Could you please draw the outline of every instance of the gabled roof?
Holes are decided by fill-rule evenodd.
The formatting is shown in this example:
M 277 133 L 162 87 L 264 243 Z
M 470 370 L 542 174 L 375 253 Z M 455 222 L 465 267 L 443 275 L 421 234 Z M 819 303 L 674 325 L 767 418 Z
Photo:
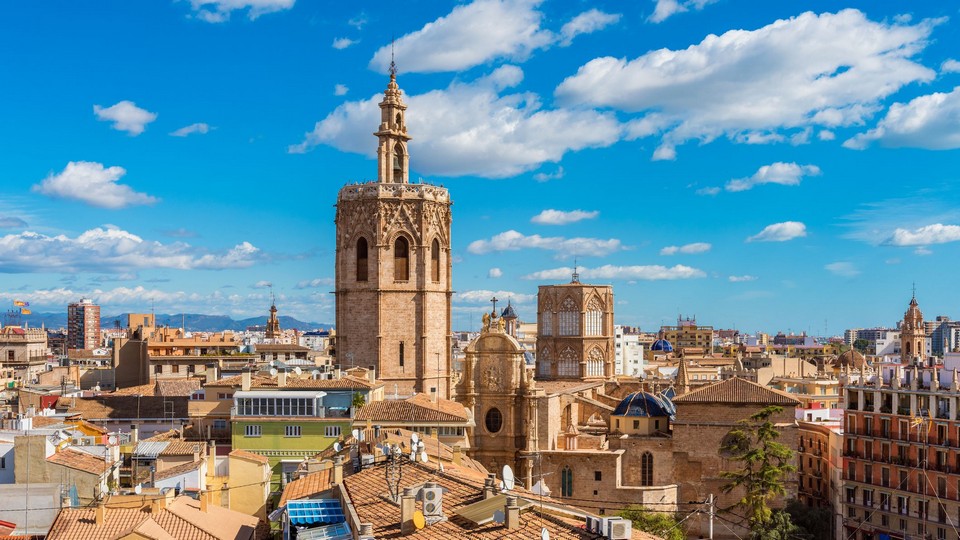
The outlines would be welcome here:
M 103 475 L 108 469 L 108 465 L 105 460 L 92 455 L 86 452 L 79 451 L 69 448 L 65 448 L 47 458 L 48 462 L 92 474 Z
M 288 501 L 312 497 L 325 491 L 331 488 L 332 476 L 332 468 L 323 469 L 303 476 L 287 484 L 284 488 L 279 505 L 282 506 Z
M 154 474 L 154 480 L 157 481 L 178 476 L 180 475 L 199 470 L 204 463 L 203 459 L 198 461 L 193 461 L 185 463 L 159 471 Z
M 251 378 L 251 389 L 269 389 L 273 390 L 296 389 L 315 389 L 319 390 L 332 389 L 357 390 L 366 390 L 383 387 L 382 381 L 374 384 L 367 380 L 345 374 L 341 379 L 316 379 L 306 376 L 302 377 L 288 373 L 285 387 L 278 387 L 277 377 L 254 374 Z M 205 387 L 226 387 L 241 388 L 243 375 L 236 375 L 207 383 Z
M 778 405 L 794 406 L 799 405 L 800 401 L 785 393 L 771 389 L 738 377 L 734 377 L 717 383 L 702 387 L 677 397 L 673 399 L 674 404 L 693 403 L 716 403 Z
M 364 406 L 356 413 L 355 420 L 388 423 L 415 422 L 444 422 L 460 423 L 468 421 L 468 416 L 464 407 L 456 402 L 441 399 L 439 403 L 433 401 L 425 394 L 416 394 L 410 398 L 402 400 L 391 400 L 375 401 Z
M 237 458 L 244 459 L 264 464 L 269 464 L 269 459 L 266 457 L 255 453 L 240 449 L 237 449 L 230 452 L 227 456 Z

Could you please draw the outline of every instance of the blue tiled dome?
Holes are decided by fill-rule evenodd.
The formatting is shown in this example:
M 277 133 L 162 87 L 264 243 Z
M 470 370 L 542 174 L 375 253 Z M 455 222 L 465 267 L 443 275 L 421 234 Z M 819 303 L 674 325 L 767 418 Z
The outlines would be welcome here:
M 501 317 L 508 319 L 514 319 L 518 318 L 518 317 L 514 309 L 510 303 L 508 303 L 508 306 L 502 310 Z
M 662 417 L 674 417 L 676 410 L 670 399 L 660 394 L 656 395 L 651 393 L 641 391 L 629 395 L 621 401 L 612 414 L 614 416 Z
M 664 339 L 658 339 L 651 345 L 650 350 L 655 351 L 672 352 L 673 348 L 672 344 L 668 341 Z

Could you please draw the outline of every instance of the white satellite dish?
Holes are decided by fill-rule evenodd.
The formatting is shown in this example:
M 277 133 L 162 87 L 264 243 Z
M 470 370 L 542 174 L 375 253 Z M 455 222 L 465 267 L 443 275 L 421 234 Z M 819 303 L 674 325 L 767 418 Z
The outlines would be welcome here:
M 294 368 L 294 373 L 299 376 L 300 375 L 302 374 L 302 370 L 299 366 Z
M 504 465 L 502 470 L 503 486 L 506 490 L 510 490 L 514 489 L 515 485 L 515 479 L 513 471 L 509 465 Z
M 419 441 L 419 435 L 418 437 L 417 433 L 412 433 L 410 439 L 411 437 L 411 441 L 412 445 L 416 445 Z
M 271 360 L 268 364 L 270 367 L 274 367 L 275 365 L 275 361 Z
M 550 535 L 548 529 L 544 526 L 541 531 L 541 540 L 550 540 Z
M 426 451 L 421 451 L 420 456 L 421 461 L 425 463 L 426 463 L 430 460 Z
M 353 438 L 359 440 L 360 438 L 360 430 L 358 429 L 354 429 L 353 428 L 352 433 Z
M 140 495 L 142 492 L 142 486 L 141 484 L 137 484 L 134 488 L 134 491 L 136 495 Z
M 108 444 L 112 446 L 116 445 L 117 443 L 117 437 L 113 435 L 110 435 L 108 438 Z
M 270 370 L 270 374 L 272 377 L 277 375 L 278 374 L 278 370 L 275 368 L 271 368 Z
M 338 453 L 342 450 L 342 446 L 340 442 L 335 442 L 333 445 L 334 450 Z
M 425 445 L 423 441 L 422 440 L 418 442 L 416 446 L 417 450 L 422 451 L 426 450 L 425 449 Z

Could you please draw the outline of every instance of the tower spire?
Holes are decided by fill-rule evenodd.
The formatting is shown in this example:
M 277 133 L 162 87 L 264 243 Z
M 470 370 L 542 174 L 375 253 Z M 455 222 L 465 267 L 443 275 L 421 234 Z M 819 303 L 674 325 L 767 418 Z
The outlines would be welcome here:
M 381 111 L 381 120 L 378 131 L 374 133 L 378 140 L 378 183 L 408 183 L 409 167 L 409 155 L 407 149 L 407 142 L 412 138 L 407 134 L 405 118 L 406 105 L 402 102 L 402 93 L 396 81 L 397 68 L 391 50 L 391 61 L 389 69 L 390 80 L 384 93 L 384 98 L 379 104 Z

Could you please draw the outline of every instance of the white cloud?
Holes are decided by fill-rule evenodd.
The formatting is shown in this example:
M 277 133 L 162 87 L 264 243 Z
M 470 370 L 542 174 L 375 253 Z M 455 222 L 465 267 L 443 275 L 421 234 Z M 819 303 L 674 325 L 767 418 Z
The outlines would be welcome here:
M 396 57 L 401 58 L 401 72 L 431 72 L 460 71 L 497 59 L 513 61 L 523 61 L 535 50 L 548 46 L 556 39 L 553 34 L 540 28 L 543 14 L 535 9 L 541 0 L 476 0 L 468 4 L 456 6 L 449 14 L 427 24 L 419 30 L 396 39 L 394 43 L 380 48 L 370 62 L 370 68 L 386 74 L 395 49 Z
M 829 130 L 820 130 L 817 135 L 820 140 L 825 141 L 829 141 L 833 140 L 837 137 L 834 132 Z
M 496 267 L 494 267 L 489 269 L 488 273 L 488 277 L 491 278 L 498 278 L 502 277 L 503 273 L 501 269 Z
M 799 185 L 804 176 L 817 176 L 821 174 L 819 167 L 812 165 L 799 165 L 795 163 L 776 162 L 772 164 L 761 166 L 755 174 L 750 177 L 731 180 L 724 186 L 727 191 L 736 192 L 749 190 L 758 185 L 770 183 L 792 186 Z
M 259 280 L 250 287 L 257 289 L 270 288 L 273 286 L 272 282 L 265 280 Z
M 605 265 L 595 268 L 578 268 L 581 279 L 640 280 L 670 280 L 700 278 L 706 277 L 706 273 L 699 269 L 683 265 L 676 265 L 672 267 L 667 267 L 659 265 L 642 265 L 626 266 Z M 545 281 L 569 279 L 574 271 L 573 268 L 564 267 L 540 271 L 525 275 L 523 279 Z
M 411 113 L 407 118 L 409 131 L 414 137 L 410 144 L 411 167 L 423 174 L 450 176 L 474 175 L 491 178 L 508 177 L 536 168 L 546 162 L 558 162 L 565 153 L 591 147 L 609 146 L 619 139 L 621 128 L 613 114 L 581 109 L 542 110 L 538 95 L 531 93 L 500 94 L 503 90 L 519 84 L 523 77 L 522 69 L 505 64 L 488 75 L 470 83 L 453 82 L 448 88 L 406 98 Z M 317 124 L 302 143 L 289 147 L 291 153 L 302 153 L 319 144 L 328 144 L 341 150 L 375 156 L 376 142 L 370 131 L 380 124 L 380 94 L 366 100 L 343 103 Z
M 589 219 L 594 219 L 599 215 L 599 211 L 587 211 L 581 210 L 565 211 L 550 209 L 546 209 L 529 220 L 533 223 L 544 225 L 563 225 Z
M 758 279 L 756 276 L 748 275 L 744 275 L 738 276 L 732 275 L 727 278 L 731 283 L 750 282 L 754 281 Z
M 365 12 L 362 11 L 361 13 L 354 17 L 348 20 L 348 24 L 354 27 L 358 30 L 361 30 L 364 25 L 368 22 L 368 18 Z
M 944 74 L 947 73 L 955 73 L 960 72 L 960 62 L 954 59 L 948 59 L 941 64 L 940 72 Z
M 660 255 L 673 255 L 678 253 L 683 254 L 697 254 L 709 251 L 712 247 L 711 243 L 698 242 L 696 243 L 692 243 L 681 246 L 666 246 L 660 250 Z
M 885 147 L 909 147 L 936 150 L 943 150 L 960 148 L 960 87 L 955 87 L 951 93 L 935 93 L 918 97 L 905 104 L 899 103 L 892 104 L 886 115 L 875 128 L 855 136 L 844 142 L 843 146 L 852 149 L 865 149 L 872 141 L 878 141 Z
M 194 123 L 171 132 L 170 135 L 178 137 L 185 137 L 193 133 L 205 134 L 209 132 L 211 128 L 207 123 Z
M 922 246 L 960 241 L 960 226 L 956 225 L 945 225 L 940 223 L 936 223 L 911 230 L 901 228 L 897 228 L 890 237 L 883 242 L 885 245 L 900 246 Z
M 134 102 L 125 100 L 106 108 L 94 104 L 93 110 L 98 119 L 102 121 L 113 121 L 112 128 L 121 131 L 125 131 L 134 136 L 141 134 L 145 129 L 146 125 L 152 122 L 157 118 L 157 114 L 138 107 Z
M 843 277 L 855 277 L 861 273 L 852 262 L 834 262 L 829 264 L 825 265 L 825 269 L 836 275 Z
M 250 20 L 254 20 L 260 16 L 266 14 L 290 9 L 295 5 L 295 0 L 190 0 L 191 6 L 197 18 L 212 23 L 220 23 L 229 20 L 232 12 L 248 9 L 247 16 Z
M 454 294 L 453 300 L 462 303 L 472 303 L 492 306 L 490 301 L 494 297 L 498 298 L 498 301 L 506 302 L 508 300 L 514 303 L 518 303 L 522 304 L 535 302 L 537 298 L 535 294 L 523 294 L 510 291 L 498 290 L 499 291 L 485 290 L 470 290 L 472 291 L 459 292 Z M 505 303 L 501 306 L 507 305 Z
M 468 247 L 469 252 L 475 254 L 483 254 L 502 251 L 517 251 L 523 249 L 542 249 L 558 252 L 554 257 L 560 259 L 575 256 L 604 256 L 623 249 L 619 240 L 615 239 L 544 237 L 537 235 L 525 235 L 513 229 L 494 236 L 488 240 L 477 240 L 470 243 Z
M 632 138 L 661 134 L 661 140 L 653 159 L 675 159 L 675 146 L 694 139 L 706 143 L 722 136 L 744 143 L 777 141 L 813 126 L 829 128 L 860 124 L 881 107 L 881 101 L 908 83 L 932 81 L 936 73 L 912 59 L 925 47 L 936 21 L 927 20 L 912 26 L 870 21 L 858 10 L 845 10 L 835 14 L 805 13 L 791 19 L 779 20 L 757 30 L 731 30 L 719 36 L 710 35 L 697 44 L 679 50 L 661 49 L 648 52 L 633 60 L 609 57 L 594 58 L 560 84 L 555 94 L 562 103 L 614 108 L 643 115 L 628 123 L 627 134 Z
M 49 236 L 29 231 L 0 237 L 0 272 L 16 273 L 29 272 L 72 272 L 85 271 L 109 273 L 139 269 L 151 269 L 162 268 L 178 270 L 244 268 L 253 265 L 261 256 L 260 250 L 247 242 L 243 242 L 224 252 L 214 253 L 180 242 L 169 244 L 146 240 L 132 233 L 113 227 L 99 227 L 84 232 L 74 238 L 65 235 Z
M 97 207 L 116 209 L 132 205 L 154 204 L 158 199 L 144 193 L 137 192 L 127 185 L 117 183 L 120 178 L 126 174 L 126 170 L 118 166 L 106 168 L 100 163 L 79 161 L 81 162 L 69 162 L 63 171 L 57 174 L 51 174 L 38 184 L 33 186 L 33 191 L 53 197 L 78 200 Z
M 538 182 L 545 182 L 551 180 L 559 179 L 564 177 L 564 170 L 562 166 L 558 166 L 556 171 L 552 173 L 541 172 L 534 174 L 533 178 Z
M 769 225 L 757 234 L 748 238 L 746 242 L 780 242 L 792 240 L 792 239 L 806 236 L 806 226 L 802 222 L 788 221 Z
M 315 278 L 315 279 L 299 281 L 296 285 L 295 289 L 317 288 L 326 286 L 330 286 L 334 284 L 334 280 L 331 278 Z
M 20 218 L 16 217 L 0 217 L 0 228 L 18 228 L 25 227 L 28 225 L 26 221 Z
M 924 246 L 920 246 L 916 248 L 915 249 L 913 253 L 917 255 L 924 256 L 930 255 L 934 252 L 928 248 Z
M 695 193 L 698 195 L 714 196 L 720 193 L 721 188 L 717 187 L 706 187 L 698 189 Z
M 688 11 L 692 9 L 697 11 L 702 10 L 705 6 L 715 2 L 718 0 L 654 0 L 656 4 L 653 12 L 648 19 L 650 22 L 659 23 L 665 20 L 675 14 Z
M 359 40 L 355 40 L 347 38 L 335 38 L 331 46 L 336 49 L 341 50 L 345 49 L 355 44 L 359 43 Z
M 340 84 L 336 84 L 334 88 L 334 95 L 338 96 L 342 96 L 348 93 L 349 89 L 346 85 Z
M 574 38 L 579 35 L 591 33 L 598 31 L 610 25 L 618 22 L 621 18 L 621 14 L 611 14 L 603 12 L 597 9 L 592 9 L 578 15 L 563 25 L 560 31 L 560 37 L 559 46 L 564 47 L 569 46 Z

